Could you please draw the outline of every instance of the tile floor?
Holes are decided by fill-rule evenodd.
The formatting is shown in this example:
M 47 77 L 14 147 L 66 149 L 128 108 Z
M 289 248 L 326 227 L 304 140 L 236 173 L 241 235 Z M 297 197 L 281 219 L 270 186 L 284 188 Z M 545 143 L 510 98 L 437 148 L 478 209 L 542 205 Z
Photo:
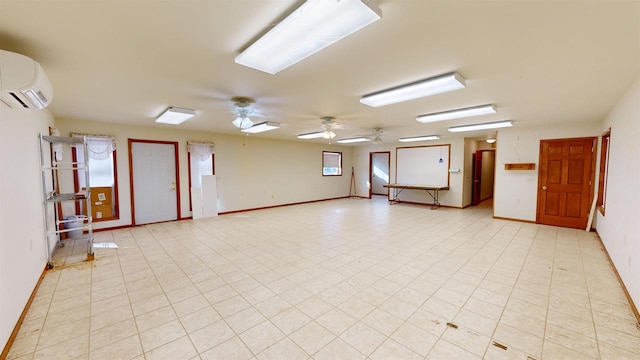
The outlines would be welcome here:
M 390 206 L 383 198 L 371 199 L 344 199 L 221 216 L 206 220 L 174 222 L 96 233 L 96 242 L 116 242 L 119 249 L 96 249 L 96 261 L 84 263 L 85 244 L 68 243 L 56 253 L 56 267 L 47 273 L 7 358 L 12 359 L 287 359 L 640 359 L 640 329 L 595 234 L 569 229 L 492 219 L 490 207 L 430 210 L 420 206 L 404 204 Z

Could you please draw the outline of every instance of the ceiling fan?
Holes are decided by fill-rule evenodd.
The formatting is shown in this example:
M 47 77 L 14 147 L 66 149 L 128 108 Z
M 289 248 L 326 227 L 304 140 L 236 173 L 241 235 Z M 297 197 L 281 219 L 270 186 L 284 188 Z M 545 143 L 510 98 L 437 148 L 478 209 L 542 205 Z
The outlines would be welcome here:
M 336 135 L 334 131 L 333 131 L 336 127 L 337 125 L 335 121 L 334 117 L 327 116 L 322 118 L 322 124 L 324 128 L 323 136 L 321 136 L 325 139 L 332 139 L 336 137 Z
M 371 143 L 376 144 L 376 145 L 381 144 L 384 142 L 382 138 L 381 137 L 383 133 L 383 132 L 382 128 L 376 127 L 378 128 L 374 128 L 373 132 L 368 136 L 365 137 L 371 141 Z
M 235 96 L 231 99 L 234 103 L 232 112 L 237 116 L 231 123 L 236 127 L 242 129 L 246 129 L 251 127 L 255 124 L 250 118 L 250 116 L 259 117 L 266 117 L 262 114 L 253 107 L 253 103 L 255 103 L 255 99 L 248 97 Z
M 298 138 L 303 139 L 312 139 L 317 138 L 332 139 L 336 137 L 334 130 L 340 127 L 336 122 L 334 117 L 327 116 L 321 118 L 322 120 L 321 124 L 323 129 L 322 130 L 298 135 Z

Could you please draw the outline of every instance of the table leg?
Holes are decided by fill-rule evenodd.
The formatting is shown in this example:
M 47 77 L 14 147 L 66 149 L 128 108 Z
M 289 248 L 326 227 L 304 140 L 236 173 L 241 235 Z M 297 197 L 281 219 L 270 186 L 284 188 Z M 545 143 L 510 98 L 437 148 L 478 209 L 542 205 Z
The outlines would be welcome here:
M 431 206 L 431 210 L 439 208 L 441 205 L 438 198 L 438 189 L 434 189 L 432 194 L 429 190 L 426 190 L 430 197 L 432 197 L 433 202 Z

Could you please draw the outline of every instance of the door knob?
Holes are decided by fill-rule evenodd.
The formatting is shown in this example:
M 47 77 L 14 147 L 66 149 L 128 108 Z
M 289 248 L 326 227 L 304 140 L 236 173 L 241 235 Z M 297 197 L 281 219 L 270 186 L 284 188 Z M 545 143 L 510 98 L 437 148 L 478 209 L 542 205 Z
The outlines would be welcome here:
M 542 190 L 547 190 L 547 187 L 543 185 Z

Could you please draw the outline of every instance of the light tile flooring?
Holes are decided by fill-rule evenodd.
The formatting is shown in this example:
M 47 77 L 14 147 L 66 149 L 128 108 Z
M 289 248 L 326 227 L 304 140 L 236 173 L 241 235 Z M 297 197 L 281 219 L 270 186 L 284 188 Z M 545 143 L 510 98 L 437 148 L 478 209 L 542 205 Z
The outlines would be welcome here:
M 404 204 L 390 206 L 383 198 L 337 200 L 228 215 L 205 220 L 172 222 L 96 234 L 96 242 L 117 242 L 119 249 L 96 249 L 96 261 L 83 263 L 85 245 L 70 243 L 56 253 L 56 267 L 47 273 L 10 352 L 9 359 L 311 359 L 640 359 L 640 332 L 632 311 L 595 235 L 583 231 L 492 219 L 490 207 L 430 210 L 426 207 Z

